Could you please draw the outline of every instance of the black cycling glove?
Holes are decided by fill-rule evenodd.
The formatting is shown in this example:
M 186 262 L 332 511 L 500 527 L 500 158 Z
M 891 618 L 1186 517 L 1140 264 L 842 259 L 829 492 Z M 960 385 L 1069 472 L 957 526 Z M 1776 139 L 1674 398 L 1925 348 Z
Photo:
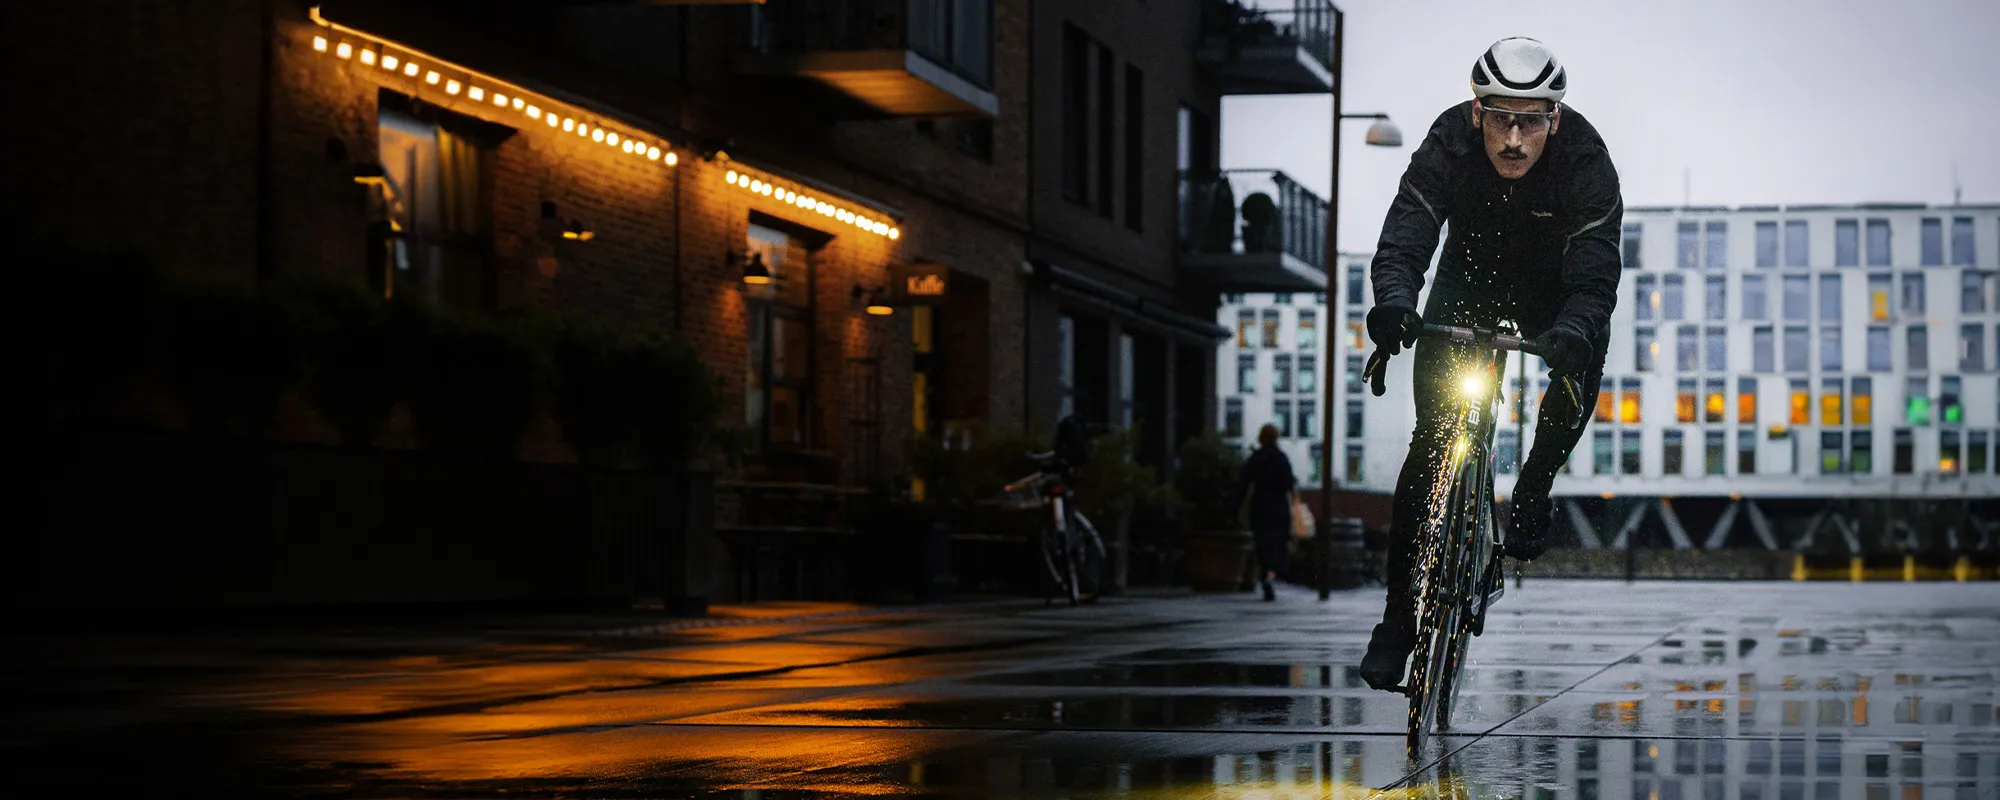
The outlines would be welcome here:
M 1582 374 L 1590 365 L 1594 353 L 1590 339 L 1567 326 L 1557 325 L 1552 327 L 1540 337 L 1538 343 L 1542 352 L 1541 356 L 1553 371 L 1566 374 Z
M 1377 305 L 1367 313 L 1366 323 L 1370 339 L 1381 349 L 1393 356 L 1400 353 L 1404 346 L 1413 346 L 1422 330 L 1423 320 L 1412 307 L 1395 305 Z

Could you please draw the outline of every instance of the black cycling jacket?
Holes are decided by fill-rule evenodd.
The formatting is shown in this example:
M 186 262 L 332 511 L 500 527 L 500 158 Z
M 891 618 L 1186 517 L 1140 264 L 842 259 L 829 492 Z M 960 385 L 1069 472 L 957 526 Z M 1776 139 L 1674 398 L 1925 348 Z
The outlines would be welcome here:
M 1566 105 L 1538 163 L 1519 180 L 1503 180 L 1493 167 L 1470 116 L 1472 100 L 1443 111 L 1415 151 L 1385 221 L 1370 270 L 1377 304 L 1414 308 L 1441 231 L 1448 221 L 1450 233 L 1439 261 L 1439 278 L 1507 292 L 1523 303 L 1560 303 L 1555 323 L 1588 337 L 1605 328 L 1617 300 L 1623 208 L 1617 172 L 1600 135 L 1580 113 Z

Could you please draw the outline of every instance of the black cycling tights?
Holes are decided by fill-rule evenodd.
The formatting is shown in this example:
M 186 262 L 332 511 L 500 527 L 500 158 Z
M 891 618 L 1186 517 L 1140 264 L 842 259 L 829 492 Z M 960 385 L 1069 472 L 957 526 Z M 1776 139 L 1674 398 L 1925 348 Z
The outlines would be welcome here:
M 1424 338 L 1416 345 L 1412 370 L 1417 417 L 1411 445 L 1397 483 L 1386 578 L 1390 602 L 1384 619 L 1414 614 L 1410 589 L 1419 533 L 1456 433 L 1459 392 L 1468 368 L 1478 362 L 1469 348 Z M 1554 320 L 1559 297 L 1515 303 L 1505 290 L 1475 290 L 1448 278 L 1435 281 L 1423 316 L 1426 323 L 1491 328 L 1504 319 L 1515 320 L 1529 339 L 1541 335 Z M 1569 430 L 1566 421 L 1574 419 L 1575 408 L 1567 394 L 1551 386 L 1538 407 L 1534 444 L 1523 465 L 1515 493 L 1528 489 L 1545 492 L 1583 435 L 1583 429 Z M 1595 336 L 1596 353 L 1588 373 L 1581 376 L 1580 401 L 1586 409 L 1595 407 L 1603 371 L 1608 329 Z

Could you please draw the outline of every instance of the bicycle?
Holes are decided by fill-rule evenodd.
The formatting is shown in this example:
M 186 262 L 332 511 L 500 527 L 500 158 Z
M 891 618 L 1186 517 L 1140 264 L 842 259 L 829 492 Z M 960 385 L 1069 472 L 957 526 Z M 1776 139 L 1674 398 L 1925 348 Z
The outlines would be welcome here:
M 1456 436 L 1443 469 L 1449 478 L 1436 484 L 1422 529 L 1412 590 L 1416 597 L 1418 627 L 1410 677 L 1405 685 L 1394 689 L 1410 698 L 1406 748 L 1413 757 L 1420 752 L 1430 730 L 1449 731 L 1451 706 L 1457 701 L 1460 673 L 1469 639 L 1483 634 L 1487 610 L 1504 595 L 1504 529 L 1495 523 L 1493 440 L 1501 397 L 1496 391 L 1508 351 L 1541 356 L 1540 348 L 1507 325 L 1491 329 L 1425 324 L 1420 335 L 1471 348 L 1470 365 L 1456 380 L 1462 402 L 1455 418 Z M 1383 394 L 1388 356 L 1378 348 L 1371 356 L 1362 374 L 1376 396 Z M 1570 428 L 1581 427 L 1585 418 L 1577 379 L 1567 375 L 1552 375 L 1578 410 Z
M 1064 596 L 1070 606 L 1095 603 L 1101 595 L 1106 573 L 1106 549 L 1095 527 L 1076 506 L 1072 489 L 1073 467 L 1053 451 L 1028 455 L 1038 466 L 1037 472 L 1006 485 L 1003 489 L 1016 509 L 1046 510 L 1036 546 L 1051 592 L 1045 594 L 1045 605 L 1052 604 L 1056 595 Z

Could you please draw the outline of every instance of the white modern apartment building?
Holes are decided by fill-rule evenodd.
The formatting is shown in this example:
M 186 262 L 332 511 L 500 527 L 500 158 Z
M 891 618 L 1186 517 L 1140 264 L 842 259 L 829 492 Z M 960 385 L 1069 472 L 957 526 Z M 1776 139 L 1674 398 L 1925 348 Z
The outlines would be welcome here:
M 1858 551 L 1870 537 L 1915 537 L 1911 507 L 1881 501 L 1919 501 L 1940 507 L 1950 536 L 1998 537 L 1996 446 L 2000 441 L 2000 206 L 1851 205 L 1627 208 L 1623 235 L 1624 268 L 1605 377 L 1592 422 L 1557 485 L 1582 545 L 1613 544 L 1646 525 L 1678 546 L 1719 546 L 1733 537 L 1785 548 L 1817 535 L 1842 536 Z M 1359 380 L 1367 349 L 1361 324 L 1373 294 L 1366 291 L 1367 253 L 1342 257 L 1331 307 L 1308 295 L 1227 297 L 1218 322 L 1236 327 L 1236 341 L 1219 349 L 1218 389 L 1224 430 L 1252 439 L 1259 423 L 1291 416 L 1287 448 L 1301 468 L 1316 450 L 1318 418 L 1300 423 L 1300 408 L 1317 409 L 1320 395 L 1307 381 L 1327 374 L 1327 358 L 1341 373 L 1335 389 L 1335 477 L 1345 489 L 1390 493 L 1406 451 L 1413 418 L 1407 356 L 1392 361 L 1388 394 L 1373 398 Z M 1496 446 L 1502 495 L 1508 492 L 1519 443 L 1533 441 L 1533 416 L 1547 377 L 1538 359 L 1528 358 L 1525 426 L 1515 410 L 1520 360 L 1509 361 L 1507 417 Z M 1340 333 L 1330 341 L 1313 340 L 1322 325 Z

